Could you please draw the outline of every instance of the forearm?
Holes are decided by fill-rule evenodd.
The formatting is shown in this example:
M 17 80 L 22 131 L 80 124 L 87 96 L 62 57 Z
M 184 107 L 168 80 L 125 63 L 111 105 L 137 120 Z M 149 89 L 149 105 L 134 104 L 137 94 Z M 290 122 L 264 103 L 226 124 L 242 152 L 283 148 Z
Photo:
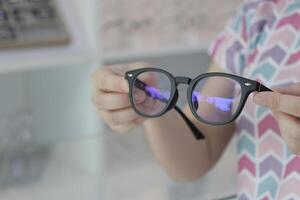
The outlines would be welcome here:
M 214 165 L 221 155 L 223 150 L 230 139 L 234 129 L 234 125 L 230 124 L 225 126 L 208 126 L 200 123 L 190 115 L 192 113 L 187 113 L 191 119 L 195 122 L 196 126 L 203 132 L 206 137 L 206 140 L 196 140 L 188 127 L 179 115 L 173 110 L 160 118 L 147 120 L 144 124 L 146 134 L 150 145 L 157 160 L 165 169 L 169 176 L 176 180 L 192 180 L 202 176 Z M 215 138 L 220 135 L 219 139 Z

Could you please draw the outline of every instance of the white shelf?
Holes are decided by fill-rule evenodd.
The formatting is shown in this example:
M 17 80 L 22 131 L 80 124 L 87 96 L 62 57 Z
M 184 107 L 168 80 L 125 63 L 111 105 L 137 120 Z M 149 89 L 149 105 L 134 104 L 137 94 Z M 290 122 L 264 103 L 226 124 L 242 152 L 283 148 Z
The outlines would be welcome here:
M 208 48 L 209 44 L 207 43 L 202 43 L 202 44 L 190 46 L 175 46 L 159 48 L 155 49 L 139 50 L 118 50 L 108 51 L 104 52 L 103 57 L 104 62 L 108 63 L 113 62 L 125 60 L 132 60 L 136 58 L 144 59 L 156 57 L 162 57 L 176 55 L 181 55 L 200 52 L 206 52 Z
M 71 38 L 71 43 L 67 45 L 56 46 L 46 47 L 24 48 L 5 50 L 0 50 L 0 73 L 17 72 L 26 70 L 30 70 L 40 68 L 56 67 L 65 66 L 71 66 L 83 64 L 86 64 L 92 61 L 94 52 L 91 47 L 94 42 L 90 38 L 86 32 L 84 26 L 84 19 L 81 19 L 80 14 L 78 7 L 75 3 L 68 0 L 59 0 L 57 2 L 62 12 L 61 13 L 69 34 L 70 34 Z

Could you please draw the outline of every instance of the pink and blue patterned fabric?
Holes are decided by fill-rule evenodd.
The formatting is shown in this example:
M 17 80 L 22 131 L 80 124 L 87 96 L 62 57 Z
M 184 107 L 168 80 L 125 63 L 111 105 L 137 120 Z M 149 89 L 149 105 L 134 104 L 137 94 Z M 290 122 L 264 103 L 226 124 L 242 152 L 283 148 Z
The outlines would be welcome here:
M 280 86 L 286 85 L 300 81 L 300 0 L 248 0 L 243 3 L 235 17 L 230 22 L 226 28 L 217 38 L 212 45 L 210 51 L 213 61 L 220 66 L 227 72 L 257 80 L 269 87 Z M 300 199 L 300 156 L 293 155 L 288 149 L 286 144 L 282 138 L 280 132 L 278 125 L 270 110 L 256 105 L 249 99 L 245 108 L 237 122 L 238 160 L 238 199 L 243 200 L 295 200 Z

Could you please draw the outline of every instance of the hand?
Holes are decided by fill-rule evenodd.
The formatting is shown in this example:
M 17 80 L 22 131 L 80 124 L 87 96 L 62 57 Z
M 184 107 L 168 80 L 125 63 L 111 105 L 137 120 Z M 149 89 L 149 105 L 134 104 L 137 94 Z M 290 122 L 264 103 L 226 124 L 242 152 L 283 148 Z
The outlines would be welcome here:
M 126 132 L 142 123 L 146 119 L 135 113 L 131 106 L 128 93 L 129 93 L 129 88 L 128 83 L 124 76 L 127 71 L 143 67 L 148 66 L 148 64 L 142 63 L 131 63 L 133 64 L 118 65 L 104 66 L 106 67 L 96 70 L 92 75 L 92 100 L 97 109 L 99 114 L 103 119 L 114 131 L 121 132 Z M 142 103 L 146 97 L 143 92 L 139 98 Z
M 254 102 L 260 105 L 268 107 L 272 110 L 277 121 L 278 121 L 279 127 L 281 131 L 281 135 L 288 145 L 289 149 L 295 154 L 300 155 L 300 82 L 286 87 L 280 88 L 274 88 L 274 92 L 262 92 L 255 94 L 253 98 Z

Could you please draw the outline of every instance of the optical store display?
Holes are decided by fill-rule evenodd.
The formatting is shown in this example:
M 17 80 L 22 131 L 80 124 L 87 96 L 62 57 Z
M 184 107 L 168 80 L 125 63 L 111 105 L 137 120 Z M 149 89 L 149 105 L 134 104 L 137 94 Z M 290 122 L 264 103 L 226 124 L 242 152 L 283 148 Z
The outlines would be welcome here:
M 219 1 L 203 0 L 189 0 L 185 1 L 179 0 L 150 0 L 101 0 L 102 17 L 101 22 L 104 40 L 103 41 L 104 48 L 108 50 L 145 50 L 158 49 L 162 47 L 172 48 L 175 46 L 186 47 L 192 45 L 199 44 L 207 45 L 207 42 L 214 38 L 216 34 L 221 31 L 228 18 L 234 14 L 237 7 L 242 1 L 240 0 L 223 0 L 221 7 Z
M 0 49 L 15 47 L 28 47 L 45 45 L 60 44 L 67 44 L 70 40 L 69 36 L 65 28 L 63 23 L 58 9 L 54 0 L 0 0 Z

